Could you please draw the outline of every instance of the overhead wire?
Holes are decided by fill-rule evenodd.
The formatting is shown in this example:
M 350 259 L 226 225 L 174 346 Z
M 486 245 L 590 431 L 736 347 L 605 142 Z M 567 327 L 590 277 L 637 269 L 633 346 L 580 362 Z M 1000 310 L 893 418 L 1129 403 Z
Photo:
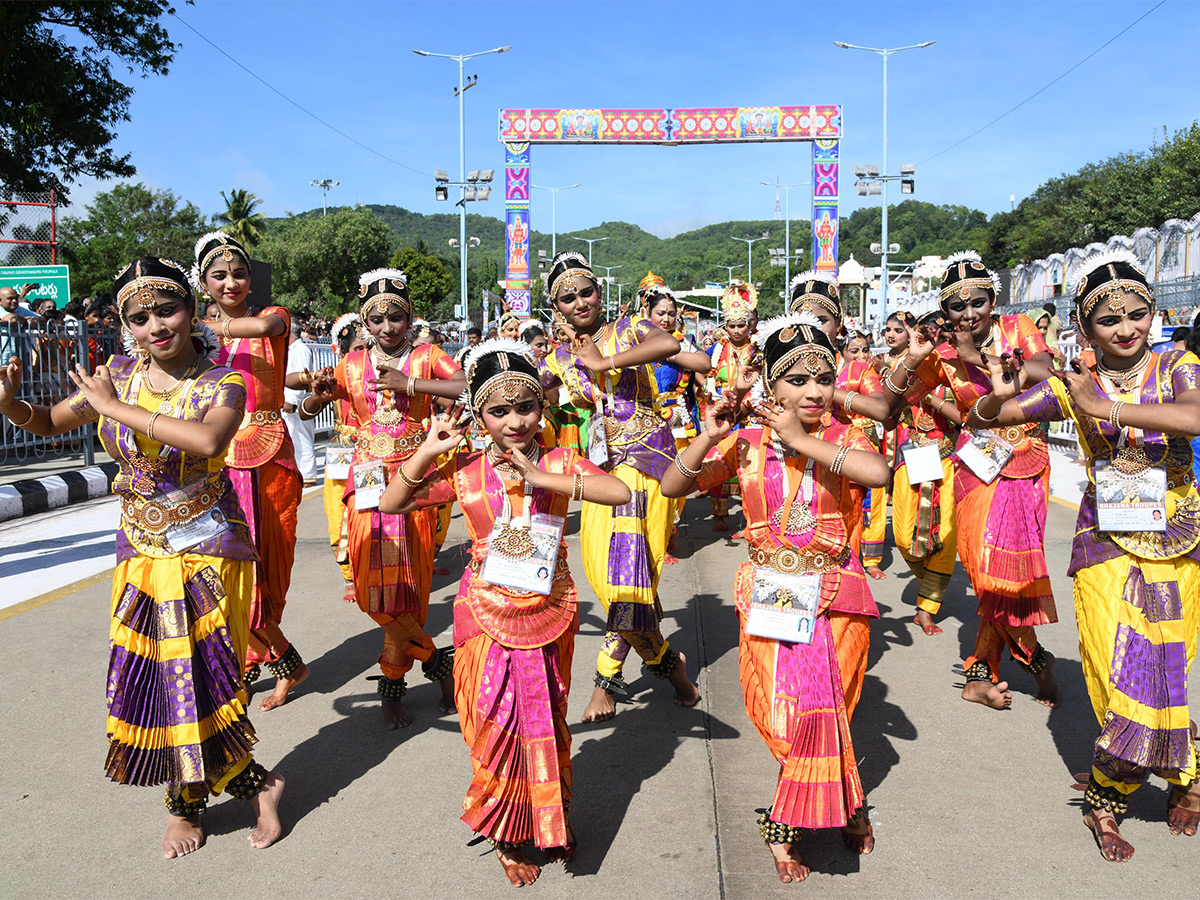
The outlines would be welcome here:
M 287 102 L 330 130 L 366 151 L 392 164 L 432 180 L 433 176 L 428 171 L 415 168 L 391 157 L 371 147 L 336 127 L 284 93 L 246 66 L 172 10 L 171 15 L 187 28 L 238 67 Z
M 978 135 L 1020 108 L 1070 74 L 1110 45 L 1166 3 L 1168 0 L 1161 0 L 1149 9 L 1115 35 L 1065 71 L 1029 96 L 976 130 L 947 147 L 922 161 L 919 165 L 923 165 L 954 149 Z

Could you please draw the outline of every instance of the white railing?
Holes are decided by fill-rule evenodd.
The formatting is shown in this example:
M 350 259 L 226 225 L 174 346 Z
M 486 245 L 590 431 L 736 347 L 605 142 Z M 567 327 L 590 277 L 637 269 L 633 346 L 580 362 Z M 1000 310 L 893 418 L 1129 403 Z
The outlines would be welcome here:
M 324 368 L 337 366 L 338 356 L 328 342 L 322 342 L 304 341 L 312 354 L 313 360 L 311 368 L 314 372 Z M 316 435 L 323 435 L 333 433 L 335 421 L 334 404 L 329 404 L 316 416 Z
M 1074 453 L 1078 451 L 1078 439 L 1075 424 L 1071 418 L 1059 422 L 1051 423 L 1048 439 L 1051 445 L 1063 450 L 1067 450 Z M 1079 357 L 1082 349 L 1073 335 L 1065 339 L 1060 338 L 1058 342 L 1058 349 L 1064 356 L 1064 366 L 1069 366 L 1071 361 Z

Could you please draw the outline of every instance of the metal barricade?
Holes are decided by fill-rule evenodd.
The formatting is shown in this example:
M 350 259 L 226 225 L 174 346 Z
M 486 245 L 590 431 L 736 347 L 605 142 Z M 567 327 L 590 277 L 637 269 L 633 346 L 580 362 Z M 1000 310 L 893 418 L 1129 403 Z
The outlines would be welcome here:
M 312 371 L 336 366 L 339 357 L 328 342 L 321 343 L 304 340 L 312 355 Z M 335 422 L 335 404 L 329 404 L 315 417 L 316 427 L 315 432 L 318 436 L 333 433 Z
M 1073 419 L 1067 419 L 1062 421 L 1051 423 L 1048 438 L 1049 443 L 1058 449 L 1078 454 L 1078 437 L 1076 427 Z M 1059 338 L 1057 347 L 1064 357 L 1064 366 L 1069 366 L 1072 360 L 1078 358 L 1083 348 L 1077 342 L 1075 336 L 1067 338 Z
M 22 376 L 19 398 L 30 403 L 52 405 L 68 397 L 74 389 L 67 372 L 79 364 L 92 371 L 119 350 L 118 332 L 103 326 L 89 326 L 84 321 L 49 322 L 36 318 L 25 318 L 18 321 L 0 322 L 0 358 L 6 365 L 13 356 L 22 362 Z M 22 463 L 82 452 L 85 465 L 94 465 L 96 426 L 89 424 L 52 438 L 32 435 L 4 420 L 0 422 L 0 465 Z

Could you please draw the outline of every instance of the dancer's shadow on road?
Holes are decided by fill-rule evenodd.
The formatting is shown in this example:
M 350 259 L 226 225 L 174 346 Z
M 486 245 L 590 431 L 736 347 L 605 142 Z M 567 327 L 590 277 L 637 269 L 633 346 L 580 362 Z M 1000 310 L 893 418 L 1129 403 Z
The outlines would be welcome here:
M 646 706 L 621 709 L 613 720 L 595 725 L 572 724 L 575 744 L 573 755 L 574 792 L 570 818 L 578 841 L 578 852 L 570 868 L 573 875 L 592 875 L 599 871 L 634 799 L 645 783 L 667 767 L 685 740 L 724 740 L 740 737 L 737 729 L 697 707 L 689 709 L 674 706 L 668 698 L 669 692 L 660 688 Z M 687 790 L 703 789 L 697 785 L 687 785 Z M 650 815 L 661 815 L 661 809 L 656 809 Z M 590 732 L 608 731 L 593 737 Z
M 305 818 L 382 763 L 405 742 L 419 738 L 427 730 L 458 731 L 458 718 L 455 714 L 443 715 L 437 711 L 438 687 L 419 680 L 405 698 L 408 711 L 414 715 L 414 724 L 396 731 L 386 731 L 383 726 L 378 695 L 373 691 L 334 699 L 333 708 L 339 717 L 302 742 L 278 762 L 263 761 L 268 767 L 278 770 L 289 782 L 282 805 L 285 836 Z M 206 830 L 214 835 L 245 829 L 245 808 L 243 804 L 221 803 L 212 807 L 206 815 Z

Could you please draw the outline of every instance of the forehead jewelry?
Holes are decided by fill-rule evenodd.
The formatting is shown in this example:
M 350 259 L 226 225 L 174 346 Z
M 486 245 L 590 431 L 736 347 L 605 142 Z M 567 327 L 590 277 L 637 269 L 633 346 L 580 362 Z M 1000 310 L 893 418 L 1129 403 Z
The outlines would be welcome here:
M 1122 290 L 1118 287 L 1113 289 L 1108 295 L 1107 300 L 1112 313 L 1118 315 L 1124 315 L 1126 304 L 1126 297 Z

